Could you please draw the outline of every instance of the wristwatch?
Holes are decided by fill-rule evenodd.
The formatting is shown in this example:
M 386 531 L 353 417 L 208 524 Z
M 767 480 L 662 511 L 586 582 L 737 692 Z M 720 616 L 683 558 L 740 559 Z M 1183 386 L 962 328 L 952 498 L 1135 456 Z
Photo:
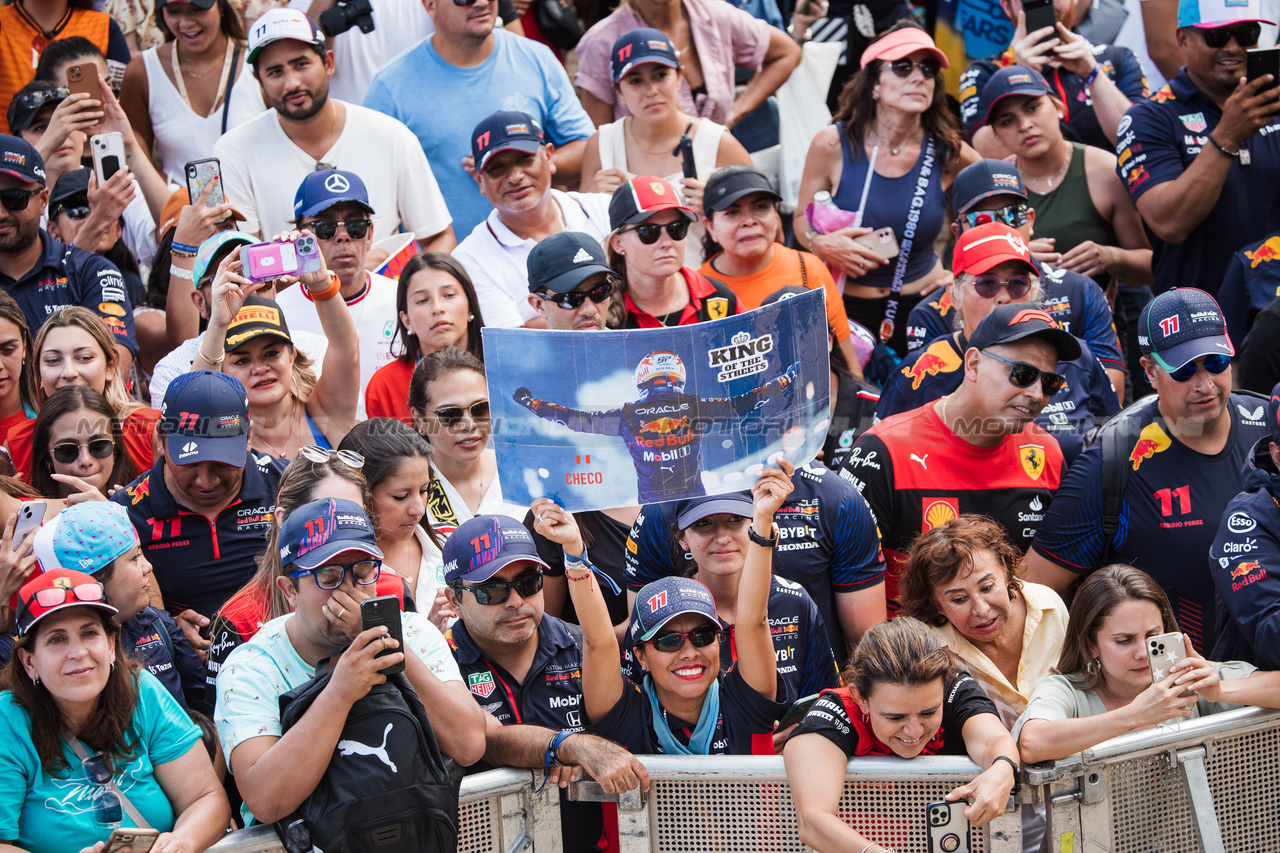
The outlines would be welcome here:
M 779 537 L 777 525 L 775 524 L 771 528 L 772 538 L 766 538 L 760 535 L 755 531 L 753 526 L 749 526 L 748 533 L 750 540 L 761 547 L 769 548 L 773 548 L 777 545 Z

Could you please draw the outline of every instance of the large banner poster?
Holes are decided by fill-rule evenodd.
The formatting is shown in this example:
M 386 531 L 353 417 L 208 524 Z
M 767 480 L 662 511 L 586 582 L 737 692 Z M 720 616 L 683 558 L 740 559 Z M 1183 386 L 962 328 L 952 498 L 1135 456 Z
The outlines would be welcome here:
M 823 446 L 829 419 L 830 373 L 824 293 L 820 288 L 744 314 L 710 322 L 673 328 L 586 332 L 484 328 L 483 335 L 495 445 L 504 500 L 523 505 L 545 495 L 571 511 L 660 502 L 749 488 L 768 457 L 781 451 L 796 464 L 812 459 Z

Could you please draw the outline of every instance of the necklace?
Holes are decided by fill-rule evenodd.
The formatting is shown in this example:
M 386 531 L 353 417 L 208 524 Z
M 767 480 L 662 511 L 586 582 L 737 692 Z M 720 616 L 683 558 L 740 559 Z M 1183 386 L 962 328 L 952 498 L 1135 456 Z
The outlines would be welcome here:
M 946 427 L 950 430 L 950 427 L 947 421 L 946 414 L 946 403 L 949 397 L 945 396 L 940 398 L 937 410 L 940 419 Z
M 634 117 L 628 117 L 624 122 L 624 128 L 634 144 L 642 151 L 653 156 L 675 156 L 671 148 L 664 147 L 656 151 L 649 149 L 642 145 L 639 139 L 631 129 L 631 122 Z M 692 126 L 692 122 L 686 126 L 683 134 L 687 135 Z
M 1021 170 L 1021 165 L 1018 161 L 1018 167 L 1023 176 L 1024 180 L 1028 182 L 1035 181 L 1044 181 L 1051 190 L 1056 182 L 1060 182 L 1069 167 L 1072 160 L 1072 152 L 1069 150 L 1063 164 L 1056 174 L 1048 177 L 1042 177 L 1029 175 Z
M 175 81 L 175 87 L 185 104 L 194 111 L 184 81 L 185 76 L 202 77 L 212 72 L 213 68 L 198 74 L 194 74 L 182 69 L 178 49 L 175 42 L 172 53 Z M 210 113 L 221 103 L 226 92 L 231 76 L 233 51 L 235 46 L 231 39 L 227 39 L 226 49 L 223 62 L 221 66 L 222 73 Z
M 896 156 L 908 146 L 915 138 L 917 132 L 914 132 L 900 145 L 895 148 L 890 144 L 890 140 L 880 133 L 877 127 L 873 124 L 871 128 L 872 133 L 884 143 L 892 156 Z
M 293 425 L 297 420 L 297 402 L 296 398 L 291 397 L 291 413 L 287 419 L 288 430 L 286 433 L 284 443 L 277 448 L 268 442 L 260 434 L 255 441 L 266 448 L 274 457 L 289 460 L 287 453 L 289 445 L 294 437 Z

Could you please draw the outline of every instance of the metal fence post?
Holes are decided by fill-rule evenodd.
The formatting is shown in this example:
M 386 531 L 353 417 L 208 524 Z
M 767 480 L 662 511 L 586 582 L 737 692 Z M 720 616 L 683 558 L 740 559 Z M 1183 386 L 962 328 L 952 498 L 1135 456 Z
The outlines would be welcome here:
M 1202 846 L 1205 853 L 1225 853 L 1225 847 L 1215 807 L 1214 799 L 1210 789 L 1205 765 L 1206 749 L 1202 746 L 1178 750 L 1177 757 L 1183 769 L 1186 788 L 1193 807 L 1194 824 Z

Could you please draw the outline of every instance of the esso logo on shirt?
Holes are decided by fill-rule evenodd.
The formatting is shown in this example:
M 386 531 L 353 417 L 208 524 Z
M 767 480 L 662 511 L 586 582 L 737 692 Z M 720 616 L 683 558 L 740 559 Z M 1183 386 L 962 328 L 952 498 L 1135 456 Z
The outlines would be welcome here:
M 1238 511 L 1231 514 L 1227 521 L 1228 530 L 1233 533 L 1246 533 L 1255 529 L 1257 524 L 1255 520 L 1245 512 Z

